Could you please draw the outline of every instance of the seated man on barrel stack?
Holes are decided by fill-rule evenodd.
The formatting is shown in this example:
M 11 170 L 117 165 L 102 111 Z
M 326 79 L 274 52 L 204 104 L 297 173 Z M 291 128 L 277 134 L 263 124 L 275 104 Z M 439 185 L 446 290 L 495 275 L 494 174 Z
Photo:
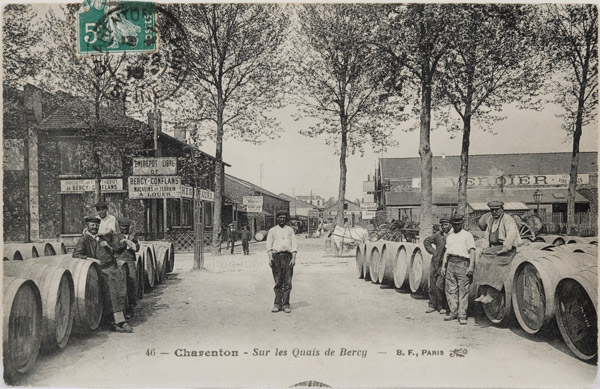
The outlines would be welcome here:
M 99 227 L 101 219 L 97 216 L 89 216 L 84 219 L 87 223 L 87 227 L 83 235 L 78 242 L 72 255 L 75 258 L 87 259 L 92 258 L 100 261 L 100 265 L 103 297 L 104 303 L 104 315 L 111 315 L 112 327 L 113 331 L 127 333 L 133 332 L 133 328 L 128 324 L 124 316 L 124 312 L 127 307 L 127 290 L 126 285 L 125 272 L 117 266 L 114 256 L 114 251 L 113 247 L 116 247 L 118 242 L 111 244 L 103 237 L 98 234 Z
M 491 303 L 501 290 L 510 270 L 510 265 L 516 253 L 516 247 L 522 244 L 517 225 L 513 218 L 509 215 L 504 214 L 503 201 L 492 201 L 487 204 L 493 214 L 488 220 L 487 226 L 484 237 L 489 242 L 489 246 L 483 250 L 481 256 L 477 259 L 474 277 L 483 289 L 483 294 L 474 300 L 486 304 Z

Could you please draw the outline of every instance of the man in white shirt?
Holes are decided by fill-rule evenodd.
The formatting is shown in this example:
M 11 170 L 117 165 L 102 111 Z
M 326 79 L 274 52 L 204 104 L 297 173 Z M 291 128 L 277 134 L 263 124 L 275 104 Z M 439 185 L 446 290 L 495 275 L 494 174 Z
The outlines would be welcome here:
M 492 302 L 499 294 L 503 287 L 505 281 L 509 274 L 512 260 L 516 254 L 516 248 L 522 244 L 517 224 L 513 218 L 509 215 L 504 214 L 503 201 L 492 201 L 487 204 L 491 211 L 492 215 L 487 221 L 487 226 L 484 237 L 488 242 L 490 246 L 483 250 L 482 254 L 477 260 L 477 265 L 475 277 L 480 288 L 484 293 L 474 300 L 487 304 Z
M 278 312 L 282 310 L 287 313 L 291 313 L 290 304 L 290 294 L 292 287 L 292 279 L 297 249 L 297 244 L 294 231 L 290 226 L 286 225 L 289 214 L 285 211 L 280 211 L 276 213 L 277 219 L 277 225 L 271 228 L 268 233 L 266 247 L 269 258 L 269 265 L 272 269 L 275 285 L 274 289 L 275 295 L 274 307 L 271 312 Z
M 447 321 L 457 319 L 461 325 L 467 325 L 467 314 L 469 294 L 469 290 L 473 273 L 475 260 L 475 242 L 472 234 L 463 229 L 463 217 L 459 215 L 453 215 L 450 221 L 453 231 L 447 236 L 441 272 L 446 277 L 445 284 L 445 291 L 448 303 L 450 315 L 443 319 Z
M 100 225 L 98 231 L 98 235 L 102 236 L 106 236 L 115 233 L 119 231 L 116 218 L 112 215 L 108 215 L 108 209 L 109 203 L 105 201 L 100 201 L 94 205 L 98 213 L 98 217 L 100 218 Z

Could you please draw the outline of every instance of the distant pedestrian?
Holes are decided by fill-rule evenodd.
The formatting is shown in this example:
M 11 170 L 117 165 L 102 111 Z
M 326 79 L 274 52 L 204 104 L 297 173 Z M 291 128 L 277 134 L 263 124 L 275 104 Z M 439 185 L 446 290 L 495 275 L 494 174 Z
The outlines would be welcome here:
M 280 211 L 276 213 L 277 219 L 277 225 L 271 228 L 268 233 L 266 247 L 269 258 L 269 265 L 272 269 L 275 285 L 274 289 L 275 295 L 274 306 L 271 312 L 278 312 L 282 310 L 287 313 L 291 313 L 290 304 L 290 296 L 292 285 L 293 270 L 297 251 L 297 243 L 294 231 L 290 226 L 286 225 L 288 219 L 288 215 L 286 211 Z
M 228 246 L 231 245 L 231 254 L 234 254 L 234 249 L 235 243 L 237 236 L 237 231 L 233 223 L 231 223 L 230 225 L 229 223 L 228 236 Z
M 425 239 L 423 244 L 427 252 L 432 255 L 430 270 L 429 289 L 429 306 L 425 313 L 429 313 L 438 311 L 443 314 L 447 313 L 447 302 L 445 294 L 445 277 L 441 274 L 441 269 L 446 242 L 446 237 L 451 230 L 451 226 L 447 217 L 443 217 L 439 219 L 440 226 L 440 230 Z
M 251 233 L 249 230 L 248 225 L 244 225 L 242 230 L 241 233 L 241 238 L 244 255 L 249 255 L 249 241 L 251 238 Z
M 475 256 L 475 242 L 472 234 L 463 229 L 464 220 L 462 215 L 453 215 L 450 222 L 454 231 L 446 237 L 446 251 L 443 258 L 441 274 L 445 276 L 445 290 L 450 313 L 444 320 L 458 320 L 461 325 L 467 325 L 467 313 L 469 297 L 469 290 L 471 283 L 474 268 Z

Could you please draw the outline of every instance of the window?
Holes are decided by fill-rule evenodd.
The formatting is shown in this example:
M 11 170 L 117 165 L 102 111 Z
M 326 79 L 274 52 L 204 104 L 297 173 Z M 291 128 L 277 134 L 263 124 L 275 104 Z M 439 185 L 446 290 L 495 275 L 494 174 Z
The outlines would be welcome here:
M 194 222 L 193 219 L 193 204 L 192 200 L 187 199 L 183 199 L 182 202 L 182 211 L 181 216 L 182 218 L 181 223 L 183 227 L 192 227 Z
M 204 218 L 203 222 L 205 227 L 211 227 L 213 224 L 213 218 L 212 220 L 213 214 L 213 203 L 208 202 L 204 202 L 204 208 L 203 206 L 204 212 Z
M 83 221 L 84 213 L 84 206 L 83 195 L 79 194 L 61 194 L 62 206 L 62 228 L 61 230 L 62 234 L 81 234 L 85 226 Z
M 343 208 L 344 210 L 348 210 L 348 203 L 344 203 L 344 207 Z
M 180 200 L 178 199 L 167 199 L 167 217 L 168 227 L 180 227 L 181 223 Z
M 60 140 L 59 143 L 59 148 L 61 175 L 81 175 L 81 164 L 82 146 L 79 140 Z

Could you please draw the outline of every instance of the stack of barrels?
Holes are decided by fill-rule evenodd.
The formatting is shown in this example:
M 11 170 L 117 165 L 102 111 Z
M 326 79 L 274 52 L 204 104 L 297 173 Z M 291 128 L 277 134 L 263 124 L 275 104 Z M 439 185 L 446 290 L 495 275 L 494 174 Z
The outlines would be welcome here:
M 495 324 L 506 323 L 508 318 L 514 315 L 522 329 L 529 334 L 535 334 L 555 319 L 561 334 L 569 349 L 580 359 L 589 360 L 597 357 L 597 327 L 598 263 L 597 238 L 586 238 L 564 237 L 564 242 L 551 235 L 546 241 L 531 242 L 518 248 L 503 288 L 490 304 L 483 304 L 484 313 Z M 356 250 L 356 267 L 359 278 L 408 290 L 414 294 L 426 295 L 428 289 L 430 256 L 420 244 L 379 241 L 359 245 Z M 471 302 L 479 293 L 476 277 L 469 292 Z M 481 248 L 476 249 L 476 258 L 481 254 Z
M 97 329 L 101 321 L 103 312 L 103 300 L 101 277 L 98 261 L 91 259 L 86 260 L 71 257 L 61 242 L 18 244 L 5 244 L 4 248 L 3 307 L 4 311 L 3 334 L 3 346 L 4 378 L 9 381 L 17 375 L 25 373 L 33 367 L 40 351 L 46 352 L 65 348 L 73 331 L 84 333 Z M 136 265 L 139 271 L 140 299 L 143 293 L 156 285 L 164 282 L 167 273 L 172 272 L 174 268 L 174 247 L 171 242 L 140 242 L 141 247 L 136 256 Z

